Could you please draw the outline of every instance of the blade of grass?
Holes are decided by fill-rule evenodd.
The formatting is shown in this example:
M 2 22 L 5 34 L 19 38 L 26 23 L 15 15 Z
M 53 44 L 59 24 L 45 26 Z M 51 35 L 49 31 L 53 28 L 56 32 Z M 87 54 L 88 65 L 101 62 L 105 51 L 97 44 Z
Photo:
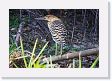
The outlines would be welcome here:
M 9 48 L 9 54 L 11 54 L 14 50 L 15 48 L 16 50 L 16 45 L 13 43 Z
M 50 63 L 52 69 L 53 67 L 52 62 L 52 58 L 50 54 Z
M 44 64 L 40 63 L 40 62 L 42 58 L 42 54 L 34 64 L 34 68 L 45 68 L 47 66 Z
M 48 44 L 48 41 L 41 50 L 38 55 L 33 61 L 31 64 L 32 65 L 33 65 L 42 53 L 45 49 Z
M 93 64 L 92 64 L 90 68 L 95 68 L 96 64 L 98 63 L 99 57 L 97 57 Z
M 81 59 L 81 51 L 79 54 L 79 68 L 83 67 L 82 66 Z
M 48 66 L 49 64 L 49 62 L 47 58 L 45 56 L 45 60 L 47 64 Z
M 42 65 L 40 63 L 42 56 L 42 54 L 34 64 L 34 68 L 41 68 Z
M 36 54 L 34 54 L 36 47 L 38 40 L 38 38 L 37 38 L 33 49 L 32 54 L 30 60 L 28 67 L 31 68 L 31 66 L 32 68 L 31 63 L 33 59 L 33 56 Z
M 29 57 L 31 56 L 23 56 L 19 57 L 15 58 L 15 59 L 19 59 Z
M 9 48 L 9 54 L 11 54 L 15 51 L 20 49 L 21 47 L 19 45 L 19 47 L 12 49 Z
M 26 69 L 27 68 L 27 64 L 26 59 L 24 56 L 25 56 L 24 51 L 22 40 L 21 35 L 20 37 L 20 41 L 22 52 L 22 56 L 25 58 L 23 58 Z
M 75 68 L 75 59 L 73 59 L 73 68 Z
M 13 61 L 13 65 L 17 68 L 20 68 L 14 63 Z

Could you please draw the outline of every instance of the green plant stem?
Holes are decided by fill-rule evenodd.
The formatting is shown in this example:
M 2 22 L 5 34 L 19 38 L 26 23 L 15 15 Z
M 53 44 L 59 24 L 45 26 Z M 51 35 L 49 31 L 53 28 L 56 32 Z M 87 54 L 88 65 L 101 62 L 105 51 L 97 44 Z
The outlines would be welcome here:
M 35 58 L 31 64 L 32 65 L 33 65 L 42 53 L 45 49 L 48 44 L 48 42 L 47 42 L 39 53 L 37 57 Z
M 20 38 L 20 42 L 22 51 L 22 55 L 24 58 L 23 58 L 26 69 L 27 67 L 27 63 L 25 58 L 24 55 L 25 57 L 24 50 L 22 40 L 21 35 Z
M 13 65 L 17 68 L 20 68 L 14 63 L 13 61 Z
M 93 64 L 92 64 L 90 68 L 95 68 L 96 64 L 98 63 L 99 57 L 97 57 Z
M 81 51 L 79 54 L 79 68 L 83 67 L 82 66 L 81 59 Z
M 33 50 L 32 53 L 30 60 L 28 67 L 32 67 L 31 64 L 32 61 L 35 54 L 34 54 L 36 47 L 38 39 L 37 37 Z

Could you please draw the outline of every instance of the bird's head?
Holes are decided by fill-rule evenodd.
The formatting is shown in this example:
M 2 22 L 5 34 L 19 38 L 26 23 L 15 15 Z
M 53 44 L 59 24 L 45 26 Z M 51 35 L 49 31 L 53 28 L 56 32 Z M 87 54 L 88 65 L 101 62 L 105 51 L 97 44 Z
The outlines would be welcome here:
M 35 18 L 38 20 L 45 20 L 49 22 L 54 22 L 52 21 L 61 20 L 59 18 L 53 15 L 46 15 L 46 16 L 39 18 Z

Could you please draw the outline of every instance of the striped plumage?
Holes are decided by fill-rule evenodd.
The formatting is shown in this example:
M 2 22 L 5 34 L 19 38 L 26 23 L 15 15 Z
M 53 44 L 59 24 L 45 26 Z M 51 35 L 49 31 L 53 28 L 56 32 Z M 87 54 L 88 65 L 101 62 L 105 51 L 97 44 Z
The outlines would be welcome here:
M 66 44 L 67 35 L 67 31 L 62 21 L 57 17 L 53 15 L 48 15 L 43 18 L 43 19 L 48 21 L 48 23 L 47 21 L 48 27 L 51 33 L 53 39 L 56 43 L 64 45 Z
M 56 43 L 65 45 L 66 43 L 67 32 L 64 25 L 61 20 L 56 20 L 52 22 L 48 22 L 48 27 L 52 35 L 53 40 L 56 42 Z

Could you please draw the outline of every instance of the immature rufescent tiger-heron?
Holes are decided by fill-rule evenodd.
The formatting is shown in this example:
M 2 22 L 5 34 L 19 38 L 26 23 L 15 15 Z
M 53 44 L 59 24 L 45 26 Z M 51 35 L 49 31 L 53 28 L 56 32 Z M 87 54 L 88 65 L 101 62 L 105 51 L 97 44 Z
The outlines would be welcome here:
M 49 30 L 52 36 L 52 37 L 56 44 L 56 48 L 57 46 L 57 42 L 60 46 L 61 44 L 61 50 L 60 51 L 62 55 L 62 50 L 64 45 L 66 45 L 67 33 L 67 31 L 61 19 L 53 15 L 46 15 L 45 17 L 37 18 L 35 19 L 40 20 L 46 20 L 48 25 Z M 55 54 L 57 54 L 57 47 L 56 50 Z

